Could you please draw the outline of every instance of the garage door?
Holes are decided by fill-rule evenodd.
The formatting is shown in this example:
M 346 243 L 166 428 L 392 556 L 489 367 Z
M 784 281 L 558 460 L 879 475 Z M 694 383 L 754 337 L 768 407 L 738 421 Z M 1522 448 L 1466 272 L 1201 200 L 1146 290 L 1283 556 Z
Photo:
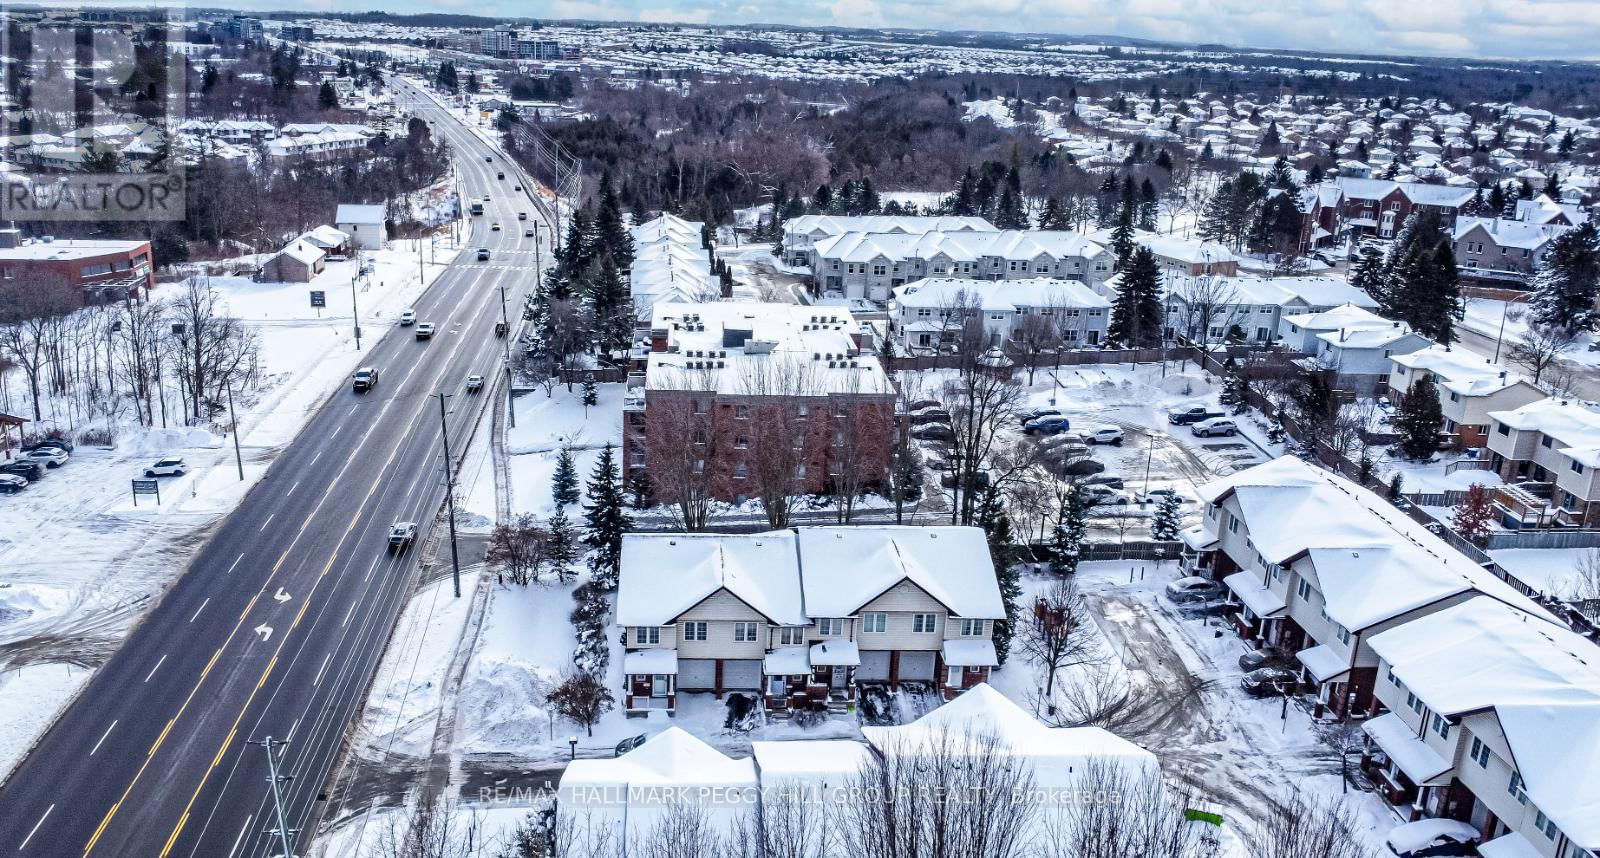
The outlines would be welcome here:
M 763 663 L 759 660 L 725 660 L 723 664 L 723 685 L 725 689 L 744 690 L 757 690 L 761 688 L 762 667 Z
M 715 661 L 708 659 L 680 659 L 678 663 L 679 672 L 678 677 L 678 688 L 685 690 L 710 690 L 714 688 L 715 676 Z
M 860 651 L 860 664 L 856 669 L 854 678 L 858 681 L 872 681 L 887 682 L 889 677 L 889 659 L 890 653 L 886 651 Z
M 934 681 L 935 653 L 931 651 L 901 651 L 899 659 L 898 679 L 902 681 L 924 681 L 929 682 Z

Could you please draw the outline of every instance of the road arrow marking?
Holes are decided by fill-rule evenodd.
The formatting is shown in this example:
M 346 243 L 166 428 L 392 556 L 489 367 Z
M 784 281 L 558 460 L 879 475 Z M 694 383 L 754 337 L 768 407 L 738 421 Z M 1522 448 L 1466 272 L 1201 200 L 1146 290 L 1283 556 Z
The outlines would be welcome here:
M 292 598 L 291 595 L 286 592 L 284 588 L 280 586 L 273 598 L 280 603 L 288 601 Z
M 273 631 L 272 627 L 263 624 L 252 630 L 261 636 L 263 642 L 269 640 Z

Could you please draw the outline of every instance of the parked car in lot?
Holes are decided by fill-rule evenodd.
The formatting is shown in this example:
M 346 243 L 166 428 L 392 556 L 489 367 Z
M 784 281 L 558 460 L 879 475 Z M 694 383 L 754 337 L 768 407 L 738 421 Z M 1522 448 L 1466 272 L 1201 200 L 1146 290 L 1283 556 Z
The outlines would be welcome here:
M 497 172 L 497 180 L 504 180 L 505 176 L 504 172 Z
M 65 464 L 70 460 L 70 456 L 65 450 L 55 447 L 38 447 L 23 454 L 23 460 L 32 461 L 53 469 Z
M 972 476 L 973 490 L 986 490 L 990 484 L 990 478 L 988 473 L 984 471 L 977 471 Z M 954 471 L 946 471 L 941 474 L 940 481 L 943 488 L 950 489 L 956 486 L 958 479 L 958 473 Z
M 19 475 L 8 473 L 0 473 L 0 494 L 13 494 L 19 492 L 29 485 L 29 480 Z
M 1215 581 L 1197 576 L 1188 576 L 1168 583 L 1165 588 L 1165 593 L 1170 600 L 1178 603 L 1210 600 L 1221 596 L 1223 589 L 1222 585 Z
M 415 311 L 411 309 L 407 309 L 400 314 L 399 323 L 402 326 L 409 326 L 415 323 L 416 319 L 416 315 Z
M 955 436 L 950 426 L 938 423 L 930 423 L 912 429 L 910 433 L 911 437 L 919 440 L 949 442 L 953 441 Z
M 1125 505 L 1130 502 L 1129 497 L 1110 485 L 1101 483 L 1083 485 L 1083 492 L 1092 505 Z
M 1231 418 L 1221 417 L 1214 417 L 1194 423 L 1191 427 L 1191 434 L 1197 437 L 1232 436 L 1237 433 L 1237 426 Z
M 397 553 L 403 551 L 410 546 L 416 534 L 417 526 L 414 522 L 395 522 L 390 528 L 388 543 L 388 548 L 391 553 Z
M 47 438 L 37 439 L 22 445 L 20 449 L 24 452 L 28 452 L 43 447 L 55 448 L 71 454 L 75 448 L 73 442 L 66 438 L 49 437 Z
M 919 399 L 909 403 L 907 407 L 907 412 L 913 412 L 923 410 L 929 408 L 941 407 L 941 402 L 934 399 Z
M 1048 435 L 1053 435 L 1065 432 L 1070 429 L 1070 422 L 1065 416 L 1046 416 L 1033 419 L 1024 424 L 1023 429 L 1024 433 L 1031 435 L 1041 434 Z
M 1082 439 L 1087 444 L 1107 444 L 1115 446 L 1121 446 L 1123 441 L 1123 431 L 1116 427 L 1105 427 L 1084 433 Z
M 10 474 L 23 477 L 31 482 L 39 480 L 44 475 L 45 466 L 38 462 L 26 460 L 17 460 L 0 466 L 0 473 Z
M 1402 858 L 1435 858 L 1439 856 L 1465 856 L 1478 854 L 1476 846 L 1480 838 L 1480 832 L 1471 824 L 1447 818 L 1429 818 L 1401 825 L 1392 829 L 1386 838 L 1386 845 L 1391 853 Z
M 465 381 L 465 390 L 470 393 L 475 393 L 481 390 L 484 384 L 484 377 L 481 375 L 468 375 Z
M 1121 490 L 1125 488 L 1123 479 L 1120 475 L 1112 474 L 1098 474 L 1086 477 L 1081 481 L 1085 486 L 1094 485 L 1104 485 L 1116 490 Z
M 1025 426 L 1032 421 L 1047 417 L 1058 417 L 1063 414 L 1058 408 L 1050 407 L 1044 407 L 1031 410 L 1020 415 L 1020 423 Z
M 950 424 L 951 416 L 947 410 L 940 408 L 929 408 L 920 411 L 914 412 L 908 416 L 909 423 L 914 426 L 923 425 L 931 423 L 939 423 Z
M 1246 673 L 1241 679 L 1241 686 L 1248 695 L 1259 697 L 1268 697 L 1283 696 L 1291 693 L 1299 681 L 1297 671 L 1282 667 L 1263 667 Z
M 1171 411 L 1168 414 L 1169 423 L 1176 425 L 1187 425 L 1196 423 L 1207 419 L 1224 416 L 1222 412 L 1209 410 L 1203 405 L 1194 405 Z
M 1084 456 L 1069 461 L 1061 467 L 1062 475 L 1068 477 L 1082 477 L 1102 473 L 1106 468 L 1105 464 L 1089 456 Z
M 415 326 L 415 335 L 417 340 L 431 339 L 435 331 L 435 327 L 433 323 L 420 323 Z
M 144 476 L 148 478 L 162 476 L 182 476 L 185 472 L 184 460 L 180 457 L 168 455 L 162 458 L 145 469 Z

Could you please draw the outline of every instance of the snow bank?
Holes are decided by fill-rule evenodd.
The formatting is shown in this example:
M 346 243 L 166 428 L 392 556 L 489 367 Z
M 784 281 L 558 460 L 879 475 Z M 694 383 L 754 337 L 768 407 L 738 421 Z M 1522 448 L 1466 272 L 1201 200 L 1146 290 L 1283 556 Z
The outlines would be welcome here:
M 223 438 L 212 434 L 206 429 L 199 427 L 173 427 L 169 428 L 156 428 L 120 435 L 117 440 L 116 447 L 117 452 L 126 455 L 159 456 L 172 451 L 196 448 L 216 449 L 223 445 Z
M 1212 391 L 1211 383 L 1203 376 L 1190 373 L 1177 373 L 1170 374 L 1156 382 L 1156 386 L 1166 393 L 1183 396 L 1208 396 Z

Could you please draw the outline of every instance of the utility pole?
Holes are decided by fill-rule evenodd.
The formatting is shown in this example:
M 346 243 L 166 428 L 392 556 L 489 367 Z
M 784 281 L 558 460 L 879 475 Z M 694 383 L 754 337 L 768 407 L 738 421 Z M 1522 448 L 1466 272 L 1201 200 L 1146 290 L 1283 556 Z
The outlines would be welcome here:
M 240 451 L 240 445 L 239 436 L 240 430 L 238 426 L 231 391 L 231 378 L 225 377 L 225 388 L 227 395 L 232 432 L 236 455 L 236 461 L 240 481 L 245 480 L 242 468 L 242 455 Z
M 356 258 L 357 264 L 356 272 L 352 276 L 351 284 L 352 296 L 352 308 L 355 342 L 356 351 L 361 351 L 361 331 L 359 323 L 359 315 L 357 307 L 357 295 L 356 284 L 363 262 L 362 254 L 358 253 Z
M 505 353 L 504 359 L 507 382 L 507 403 L 510 427 L 515 428 L 516 422 L 512 384 L 513 379 L 510 346 L 510 330 L 507 310 L 505 286 L 503 280 L 499 285 L 502 309 L 502 323 L 506 329 L 502 337 Z
M 294 858 L 293 846 L 291 838 L 297 831 L 288 827 L 281 789 L 282 784 L 292 779 L 292 775 L 278 775 L 278 759 L 274 751 L 274 746 L 281 747 L 289 743 L 285 740 L 274 740 L 270 735 L 260 741 L 252 741 L 248 744 L 263 746 L 266 751 L 269 769 L 268 781 L 271 788 L 277 822 L 277 827 L 268 831 L 267 834 L 278 836 L 283 858 Z
M 446 481 L 450 539 L 453 574 L 454 594 L 458 599 L 461 595 L 459 562 L 453 500 L 453 479 L 451 469 L 445 402 L 448 395 L 440 391 L 437 395 L 439 399 L 444 458 L 444 469 Z

